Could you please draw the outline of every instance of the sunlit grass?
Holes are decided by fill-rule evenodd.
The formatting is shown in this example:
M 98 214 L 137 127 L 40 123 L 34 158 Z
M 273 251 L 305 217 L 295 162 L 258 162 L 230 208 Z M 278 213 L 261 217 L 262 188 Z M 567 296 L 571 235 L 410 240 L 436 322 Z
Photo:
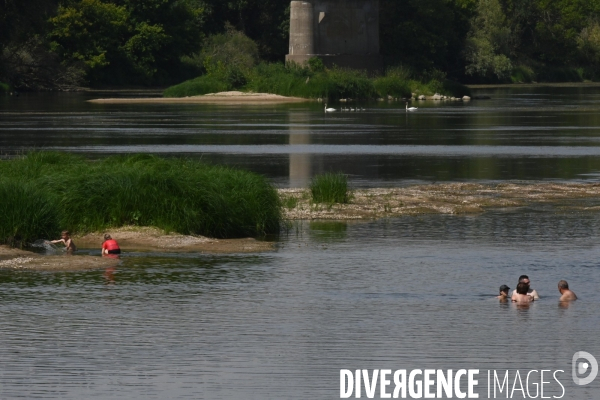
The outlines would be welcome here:
M 344 204 L 349 202 L 350 196 L 347 176 L 341 173 L 327 173 L 325 174 L 317 175 L 311 180 L 310 187 L 313 203 L 326 203 L 330 204 L 335 203 L 340 203 Z
M 34 216 L 51 206 L 56 224 L 50 230 L 45 222 L 23 231 L 22 240 L 46 237 L 63 229 L 79 232 L 97 231 L 126 225 L 153 226 L 169 231 L 223 238 L 254 236 L 278 233 L 281 215 L 278 194 L 266 178 L 253 173 L 226 167 L 208 165 L 190 159 L 168 159 L 147 155 L 116 156 L 93 162 L 63 153 L 36 152 L 14 160 L 0 162 L 0 172 L 5 186 L 11 189 L 18 187 L 24 193 L 35 189 L 37 197 L 44 200 L 44 204 L 14 200 L 2 202 L 3 215 L 11 215 L 0 220 L 0 241 L 7 242 L 26 215 Z M 2 195 L 10 199 L 10 190 L 6 189 Z M 45 218 L 34 217 L 35 221 L 45 221 Z

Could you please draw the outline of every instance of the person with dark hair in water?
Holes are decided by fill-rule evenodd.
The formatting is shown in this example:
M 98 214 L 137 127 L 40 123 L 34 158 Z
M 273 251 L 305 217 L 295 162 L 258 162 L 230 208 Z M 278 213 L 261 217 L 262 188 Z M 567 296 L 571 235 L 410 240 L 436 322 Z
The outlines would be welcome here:
M 501 285 L 499 289 L 499 294 L 497 297 L 500 301 L 501 302 L 507 302 L 508 300 L 508 296 L 510 289 L 507 285 Z
M 531 282 L 528 276 L 526 275 L 521 275 L 518 282 L 527 284 L 528 288 L 528 292 L 527 294 L 531 296 L 534 300 L 539 300 L 539 296 L 536 290 L 530 288 L 530 286 L 529 286 Z M 515 289 L 512 293 L 511 298 L 514 300 L 516 294 L 517 294 L 516 290 Z
M 559 301 L 564 302 L 577 300 L 577 297 L 575 293 L 569 289 L 569 286 L 567 281 L 566 280 L 562 280 L 558 282 L 558 289 L 561 294 Z
M 529 293 L 528 295 L 529 289 L 529 285 L 521 281 L 517 286 L 517 287 L 513 293 L 512 297 L 512 301 L 521 304 L 527 304 L 535 300 Z
M 104 241 L 102 244 L 102 248 L 101 252 L 102 256 L 109 255 L 119 255 L 121 252 L 120 248 L 116 240 L 112 239 L 111 235 L 105 233 L 104 237 Z

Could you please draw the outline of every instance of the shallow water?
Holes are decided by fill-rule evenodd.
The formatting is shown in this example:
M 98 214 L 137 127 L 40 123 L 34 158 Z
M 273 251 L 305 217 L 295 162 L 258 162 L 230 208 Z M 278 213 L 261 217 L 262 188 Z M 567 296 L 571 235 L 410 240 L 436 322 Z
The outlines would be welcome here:
M 257 255 L 222 255 L 133 253 L 123 256 L 123 265 L 113 270 L 72 273 L 0 272 L 0 398 L 94 398 L 253 399 L 276 398 L 339 398 L 339 370 L 362 368 L 416 369 L 421 368 L 480 368 L 482 384 L 487 370 L 564 369 L 559 378 L 570 399 L 589 399 L 591 393 L 599 393 L 600 383 L 577 389 L 570 380 L 571 356 L 581 349 L 600 356 L 598 273 L 600 218 L 596 215 L 547 214 L 530 208 L 514 212 L 492 212 L 476 217 L 436 216 L 412 217 L 363 223 L 301 222 L 282 237 L 277 252 Z M 528 309 L 498 303 L 492 296 L 502 282 L 512 287 L 521 273 L 528 273 L 542 298 Z M 581 299 L 568 308 L 560 308 L 555 283 L 566 277 Z
M 576 387 L 571 379 L 571 356 L 582 349 L 600 358 L 599 215 L 591 212 L 564 212 L 559 208 L 539 206 L 489 212 L 473 216 L 431 215 L 354 223 L 313 221 L 294 224 L 279 238 L 276 252 L 251 255 L 126 253 L 117 269 L 64 273 L 0 272 L 0 399 L 328 399 L 340 397 L 339 369 L 480 369 L 480 398 L 486 398 L 486 370 L 520 370 L 524 376 L 530 369 L 564 370 L 558 375 L 569 399 L 592 399 L 600 396 L 600 378 L 588 386 Z M 313 173 L 336 168 L 351 174 L 355 186 L 383 186 L 435 180 L 494 180 L 517 179 L 595 180 L 600 166 L 597 150 L 599 89 L 558 88 L 542 89 L 482 90 L 494 99 L 463 104 L 424 105 L 415 115 L 381 104 L 369 105 L 366 113 L 323 115 L 318 104 L 256 108 L 193 106 L 111 106 L 80 103 L 82 94 L 36 95 L 0 99 L 0 148 L 9 155 L 23 148 L 58 148 L 98 155 L 138 149 L 170 153 L 175 150 L 211 160 L 245 166 L 269 176 L 280 185 L 303 185 Z M 526 273 L 542 298 L 527 309 L 497 302 L 493 297 L 501 283 L 514 288 L 519 275 Z M 581 299 L 567 308 L 559 307 L 556 283 L 565 278 Z M 558 385 L 549 385 L 544 396 L 561 395 Z M 98 256 L 99 249 L 80 250 Z

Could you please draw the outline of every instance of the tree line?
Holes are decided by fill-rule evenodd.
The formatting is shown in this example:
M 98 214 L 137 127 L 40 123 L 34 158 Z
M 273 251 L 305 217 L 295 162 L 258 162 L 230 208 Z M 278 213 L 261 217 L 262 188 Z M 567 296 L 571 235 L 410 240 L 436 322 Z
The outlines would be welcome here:
M 199 75 L 207 71 L 207 49 L 230 37 L 238 42 L 219 44 L 218 49 L 227 47 L 236 54 L 236 43 L 240 43 L 240 55 L 250 48 L 253 58 L 268 62 L 282 62 L 288 50 L 290 0 L 3 0 L 0 4 L 0 81 L 22 90 L 71 89 L 82 85 L 99 86 L 170 85 Z M 380 0 L 380 33 L 381 51 L 387 66 L 410 68 L 417 76 L 443 72 L 450 78 L 463 82 L 501 82 L 543 80 L 576 80 L 597 78 L 600 64 L 600 0 Z M 239 36 L 250 38 L 251 46 Z

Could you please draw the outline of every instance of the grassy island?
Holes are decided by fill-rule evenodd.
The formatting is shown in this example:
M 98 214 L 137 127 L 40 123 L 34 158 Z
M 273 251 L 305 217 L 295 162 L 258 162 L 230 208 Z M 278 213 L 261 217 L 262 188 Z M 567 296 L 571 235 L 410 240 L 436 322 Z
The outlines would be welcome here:
M 226 167 L 207 165 L 194 160 L 174 158 L 168 159 L 147 155 L 112 156 L 98 161 L 90 161 L 75 155 L 51 152 L 34 152 L 15 159 L 0 161 L 0 243 L 22 245 L 40 238 L 57 238 L 61 230 L 67 229 L 75 233 L 93 232 L 129 225 L 157 227 L 166 231 L 222 238 L 257 236 L 279 232 L 281 214 L 278 194 L 266 178 L 253 173 Z
M 470 94 L 470 90 L 465 86 L 446 79 L 446 75 L 438 71 L 414 78 L 408 69 L 400 67 L 388 69 L 384 75 L 372 77 L 361 71 L 337 68 L 327 69 L 316 61 L 304 67 L 291 63 L 262 63 L 250 69 L 243 69 L 220 65 L 201 76 L 168 88 L 164 93 L 164 97 L 186 97 L 235 90 L 275 94 L 285 96 L 308 98 L 321 98 L 333 101 L 348 98 L 352 99 L 371 100 L 379 98 L 409 98 L 422 95 L 429 96 L 436 94 L 459 97 Z

